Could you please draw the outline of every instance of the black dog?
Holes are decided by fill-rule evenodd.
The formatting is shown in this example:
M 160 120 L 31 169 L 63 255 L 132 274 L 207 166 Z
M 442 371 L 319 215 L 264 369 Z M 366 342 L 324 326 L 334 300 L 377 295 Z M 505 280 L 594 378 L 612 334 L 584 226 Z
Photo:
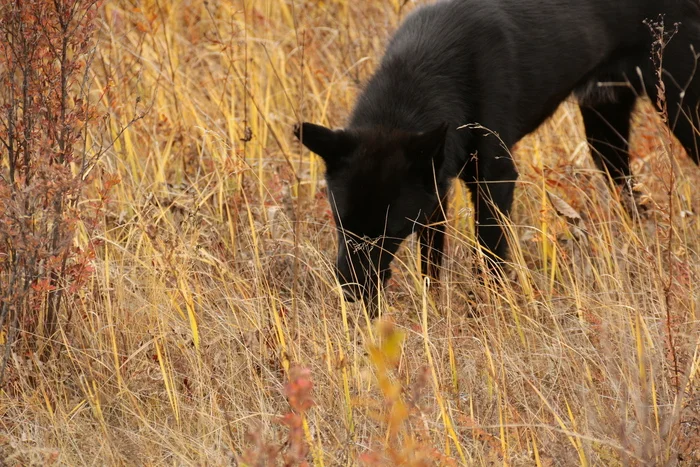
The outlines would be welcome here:
M 437 280 L 443 250 L 446 195 L 451 180 L 458 177 L 469 186 L 476 211 L 478 239 L 496 264 L 504 257 L 506 246 L 498 213 L 509 214 L 517 172 L 508 150 L 520 139 L 537 128 L 573 92 L 578 94 L 587 136 L 596 165 L 623 185 L 630 177 L 628 146 L 630 115 L 638 96 L 646 93 L 656 104 L 658 89 L 658 63 L 654 58 L 659 42 L 652 29 L 676 33 L 664 45 L 662 74 L 670 127 L 693 160 L 698 164 L 700 80 L 695 74 L 700 48 L 700 3 L 696 0 L 447 0 L 419 8 L 408 17 L 391 40 L 381 64 L 358 99 L 347 128 L 334 131 L 308 122 L 294 130 L 305 146 L 325 160 L 330 201 L 338 231 L 337 275 L 348 299 L 362 297 L 373 300 L 379 287 L 390 275 L 389 265 L 401 242 L 416 229 L 420 235 L 422 272 Z M 617 83 L 621 85 L 603 87 L 598 83 Z M 477 123 L 459 131 L 457 127 Z

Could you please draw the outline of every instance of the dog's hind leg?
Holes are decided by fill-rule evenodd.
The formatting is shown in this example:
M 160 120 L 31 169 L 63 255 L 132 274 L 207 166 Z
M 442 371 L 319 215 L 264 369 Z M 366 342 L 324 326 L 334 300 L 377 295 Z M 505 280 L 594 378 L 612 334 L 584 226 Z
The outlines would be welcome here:
M 691 103 L 687 102 L 692 99 L 686 97 L 684 105 L 675 105 L 682 113 L 673 125 L 671 129 L 689 156 L 696 164 L 700 165 L 700 119 L 698 105 L 699 103 L 697 98 L 693 98 Z

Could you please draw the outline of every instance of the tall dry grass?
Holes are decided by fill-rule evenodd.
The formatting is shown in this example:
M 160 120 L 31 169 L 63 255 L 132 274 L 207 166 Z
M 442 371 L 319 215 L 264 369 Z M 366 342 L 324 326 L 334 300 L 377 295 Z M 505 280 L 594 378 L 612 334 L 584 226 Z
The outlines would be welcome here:
M 700 289 L 699 171 L 682 153 L 647 103 L 639 107 L 632 141 L 634 165 L 649 211 L 639 220 L 628 218 L 603 176 L 593 170 L 576 105 L 567 102 L 538 132 L 522 141 L 514 151 L 520 173 L 511 232 L 511 281 L 506 285 L 480 285 L 470 272 L 475 259 L 470 210 L 463 189 L 455 187 L 449 214 L 448 251 L 440 296 L 423 293 L 413 239 L 399 254 L 382 313 L 393 322 L 376 328 L 358 305 L 343 303 L 333 276 L 334 230 L 324 191 L 322 163 L 291 138 L 291 126 L 301 119 L 340 127 L 362 82 L 375 67 L 386 38 L 413 5 L 406 2 L 271 0 L 218 2 L 113 0 L 104 6 L 97 57 L 92 65 L 96 103 L 115 136 L 136 117 L 144 116 L 122 134 L 92 176 L 114 185 L 99 235 L 78 234 L 77 243 L 97 245 L 94 274 L 87 289 L 68 297 L 57 339 L 63 351 L 45 362 L 32 355 L 12 354 L 0 400 L 0 465 L 271 465 L 284 454 L 290 465 L 379 465 L 698 465 L 700 461 Z M 568 203 L 581 220 L 559 215 L 550 194 Z M 290 370 L 297 365 L 308 368 L 298 383 L 290 384 Z M 310 390 L 314 405 L 293 405 Z

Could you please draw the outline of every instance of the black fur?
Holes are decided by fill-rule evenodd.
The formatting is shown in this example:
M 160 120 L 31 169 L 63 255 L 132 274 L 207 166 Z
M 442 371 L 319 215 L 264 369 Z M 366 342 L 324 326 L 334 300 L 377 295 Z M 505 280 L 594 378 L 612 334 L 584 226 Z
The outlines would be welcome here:
M 630 179 L 628 140 L 630 115 L 637 97 L 645 93 L 656 103 L 657 83 L 652 51 L 655 39 L 646 20 L 662 20 L 666 31 L 678 30 L 664 51 L 664 81 L 671 128 L 694 162 L 698 163 L 698 143 L 700 80 L 694 76 L 697 60 L 692 47 L 700 51 L 700 11 L 698 0 L 445 0 L 420 8 L 408 16 L 394 35 L 379 66 L 358 99 L 346 129 L 334 131 L 305 122 L 294 133 L 326 162 L 329 197 L 339 234 L 338 277 L 349 297 L 375 298 L 377 288 L 389 275 L 389 264 L 401 241 L 414 231 L 420 232 L 423 273 L 437 279 L 444 241 L 444 214 L 449 183 L 458 177 L 469 186 L 476 210 L 478 240 L 496 263 L 504 257 L 506 247 L 498 212 L 509 214 L 517 172 L 508 150 L 520 139 L 537 128 L 574 91 L 579 97 L 588 139 L 596 165 L 622 184 Z

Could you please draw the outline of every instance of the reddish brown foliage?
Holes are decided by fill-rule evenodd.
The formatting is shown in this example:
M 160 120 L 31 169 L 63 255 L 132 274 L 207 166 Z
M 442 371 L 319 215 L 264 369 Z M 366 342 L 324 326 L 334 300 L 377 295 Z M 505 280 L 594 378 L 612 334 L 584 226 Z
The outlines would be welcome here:
M 279 423 L 289 429 L 284 449 L 266 442 L 259 436 L 255 434 L 249 434 L 249 440 L 254 447 L 247 451 L 241 460 L 244 465 L 255 466 L 259 467 L 277 465 L 277 461 L 281 458 L 283 465 L 305 467 L 309 465 L 307 458 L 309 454 L 309 448 L 305 438 L 304 427 L 304 418 L 306 413 L 314 404 L 311 396 L 313 389 L 313 382 L 310 369 L 294 366 L 289 370 L 289 380 L 285 386 L 285 395 L 290 406 L 290 411 L 281 417 Z
M 8 353 L 16 335 L 50 338 L 56 329 L 58 316 L 68 286 L 74 291 L 86 279 L 89 268 L 90 253 L 84 254 L 72 245 L 77 223 L 92 213 L 78 213 L 77 205 L 85 185 L 87 169 L 92 159 L 87 157 L 86 136 L 88 125 L 95 117 L 88 104 L 87 66 L 93 47 L 94 20 L 99 0 L 16 1 L 3 2 L 0 8 L 0 331 Z

